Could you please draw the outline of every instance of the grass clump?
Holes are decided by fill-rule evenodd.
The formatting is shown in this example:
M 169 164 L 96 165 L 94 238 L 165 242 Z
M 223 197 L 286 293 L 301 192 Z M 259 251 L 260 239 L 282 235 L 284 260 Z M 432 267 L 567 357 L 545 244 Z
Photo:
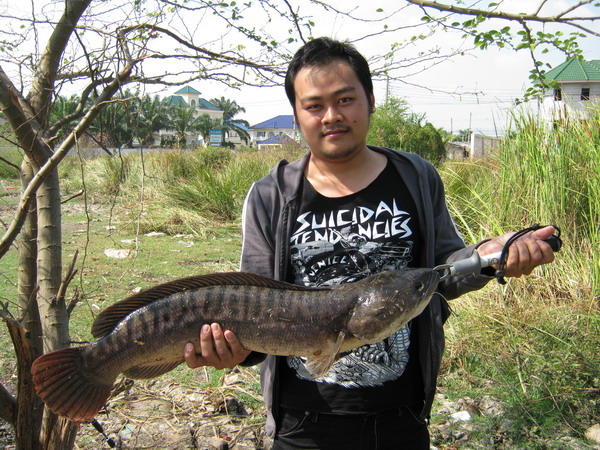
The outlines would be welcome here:
M 504 288 L 493 281 L 488 287 L 451 302 L 456 314 L 446 323 L 447 349 L 440 381 L 448 396 L 480 398 L 489 395 L 502 404 L 504 412 L 500 417 L 478 417 L 472 439 L 485 447 L 547 448 L 549 443 L 566 435 L 581 439 L 584 430 L 600 417 L 599 376 L 600 320 L 598 308 L 600 289 L 600 114 L 597 110 L 588 120 L 546 126 L 530 117 L 515 119 L 514 128 L 494 155 L 485 161 L 449 162 L 439 169 L 445 184 L 448 206 L 468 244 L 512 230 L 516 231 L 537 222 L 555 224 L 562 228 L 564 245 L 553 264 L 538 269 L 529 277 L 511 280 Z M 253 182 L 263 176 L 281 159 L 295 160 L 304 152 L 293 149 L 274 151 L 203 149 L 196 151 L 176 151 L 156 153 L 136 152 L 110 157 L 104 154 L 93 157 L 76 151 L 60 165 L 63 196 L 84 190 L 86 195 L 64 205 L 65 253 L 85 247 L 82 271 L 76 284 L 83 298 L 72 319 L 72 335 L 79 340 L 89 339 L 89 325 L 97 311 L 138 289 L 190 274 L 235 270 L 241 249 L 239 222 L 244 197 Z M 12 250 L 0 262 L 1 271 L 8 274 L 0 283 L 0 296 L 5 301 L 14 298 L 17 258 Z M 132 258 L 110 261 L 103 253 L 107 247 L 132 249 Z M 210 370 L 211 383 L 219 385 L 221 374 Z M 146 236 L 153 231 L 162 231 L 166 236 Z M 248 395 L 253 398 L 255 385 Z
M 517 118 L 513 130 L 489 160 L 473 162 L 450 162 L 441 170 L 446 186 L 449 206 L 459 228 L 469 243 L 512 230 L 516 231 L 534 223 L 558 225 L 561 229 L 564 245 L 553 264 L 539 268 L 531 276 L 511 280 L 505 288 L 492 281 L 488 287 L 453 301 L 452 305 L 457 314 L 446 325 L 449 358 L 444 361 L 444 379 L 450 380 L 458 395 L 480 396 L 489 393 L 502 402 L 506 413 L 500 418 L 486 420 L 480 431 L 481 436 L 499 436 L 509 422 L 510 446 L 543 448 L 556 436 L 582 436 L 586 428 L 592 425 L 600 413 L 598 390 L 600 379 L 600 320 L 598 300 L 600 295 L 600 139 L 600 109 L 587 120 L 547 124 L 528 116 Z M 460 381 L 451 376 L 456 373 L 469 375 Z

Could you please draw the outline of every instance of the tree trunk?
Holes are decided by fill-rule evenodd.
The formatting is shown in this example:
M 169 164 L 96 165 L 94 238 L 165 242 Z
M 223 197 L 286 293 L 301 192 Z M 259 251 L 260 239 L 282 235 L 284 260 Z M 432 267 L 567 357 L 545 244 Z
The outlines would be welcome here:
M 70 346 L 70 341 L 68 325 L 68 315 L 65 303 L 57 301 L 56 296 L 62 280 L 62 245 L 61 222 L 61 209 L 58 174 L 56 167 L 43 182 L 36 194 L 38 227 L 37 279 L 38 289 L 38 303 L 42 320 L 44 349 L 45 353 Z
M 36 194 L 38 227 L 38 252 L 37 262 L 38 304 L 42 320 L 44 352 L 48 352 L 70 346 L 69 323 L 69 316 L 64 299 L 57 299 L 57 295 L 62 279 L 62 233 L 61 208 L 58 171 L 56 167 L 44 181 L 38 190 Z M 44 448 L 65 450 L 73 447 L 78 428 L 78 424 L 57 416 L 46 409 L 42 427 L 41 441 L 44 442 Z
M 42 448 L 45 450 L 67 450 L 74 447 L 76 436 L 79 428 L 79 424 L 51 413 L 47 410 L 47 414 L 44 420 L 44 429 L 42 435 Z
M 17 405 L 15 397 L 2 385 L 0 383 L 0 419 L 5 421 L 14 426 L 16 420 L 17 410 Z
M 17 358 L 17 365 L 18 381 L 17 392 L 18 400 L 16 405 L 13 424 L 16 438 L 16 446 L 17 450 L 25 450 L 40 448 L 39 433 L 39 420 L 43 407 L 39 398 L 34 391 L 33 382 L 31 372 L 31 365 L 33 360 L 30 343 L 28 338 L 26 329 L 6 311 L 2 311 L 0 314 L 6 323 L 11 337 Z
M 28 344 L 22 343 L 21 346 L 26 348 L 19 351 L 15 342 L 15 350 L 18 356 L 19 368 L 18 414 L 15 429 L 17 445 L 21 448 L 27 448 L 28 445 L 38 441 L 41 428 L 44 408 L 43 403 L 35 393 L 31 382 L 30 369 L 32 361 L 43 353 L 42 340 L 42 332 L 37 297 L 37 219 L 36 202 L 32 201 L 25 222 L 20 235 L 19 246 L 18 290 L 20 313 L 22 317 L 21 325 L 27 330 Z M 23 189 L 27 186 L 34 174 L 34 168 L 31 161 L 25 156 L 21 165 L 21 175 Z
M 37 288 L 37 215 L 36 201 L 32 201 L 24 225 L 20 234 L 19 245 L 18 287 L 19 307 L 23 326 L 28 330 L 34 359 L 43 354 L 42 339 L 42 334 L 39 311 L 36 300 Z M 28 159 L 24 157 L 21 168 L 22 185 L 24 189 L 30 181 L 34 174 L 34 168 Z

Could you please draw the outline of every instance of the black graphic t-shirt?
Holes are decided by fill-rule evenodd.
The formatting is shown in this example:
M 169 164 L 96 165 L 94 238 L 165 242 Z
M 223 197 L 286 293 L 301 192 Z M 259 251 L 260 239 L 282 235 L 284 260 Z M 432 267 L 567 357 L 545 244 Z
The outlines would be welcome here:
M 328 198 L 317 192 L 305 178 L 300 206 L 290 244 L 290 281 L 307 286 L 334 285 L 356 281 L 378 272 L 419 266 L 420 244 L 418 218 L 416 207 L 405 185 L 392 165 L 388 163 L 377 179 L 364 189 L 354 194 L 337 198 Z M 281 390 L 281 403 L 284 407 L 324 411 L 350 412 L 379 410 L 418 402 L 422 397 L 422 385 L 415 343 L 417 338 L 416 322 L 411 322 L 388 338 L 376 344 L 362 346 L 341 356 L 326 375 L 316 380 L 311 377 L 304 364 L 304 358 L 288 357 L 282 365 Z

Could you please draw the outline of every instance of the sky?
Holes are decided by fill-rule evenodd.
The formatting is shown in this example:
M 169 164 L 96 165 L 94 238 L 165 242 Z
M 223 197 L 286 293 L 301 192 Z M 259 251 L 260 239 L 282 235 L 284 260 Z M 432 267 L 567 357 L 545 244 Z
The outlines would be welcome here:
M 419 114 L 424 114 L 426 119 L 438 128 L 456 132 L 462 129 L 471 129 L 487 135 L 503 134 L 515 99 L 521 97 L 529 86 L 529 61 L 525 55 L 507 53 L 490 50 L 469 55 L 455 57 L 404 82 L 394 81 L 388 83 L 383 80 L 374 82 L 374 92 L 377 104 L 384 102 L 386 95 L 406 99 L 412 111 Z M 234 99 L 247 110 L 238 116 L 252 125 L 280 114 L 292 114 L 292 110 L 282 87 L 266 88 L 244 88 L 240 91 L 214 86 L 212 92 L 211 87 L 199 85 L 198 90 L 211 98 L 223 96 Z M 564 61 L 558 56 L 556 65 Z
M 528 78 L 532 66 L 530 57 L 527 53 L 491 48 L 484 51 L 478 50 L 454 57 L 407 79 L 388 83 L 384 80 L 374 82 L 374 92 L 377 105 L 385 101 L 386 95 L 406 99 L 412 111 L 421 114 L 435 126 L 456 133 L 460 130 L 471 129 L 478 133 L 492 136 L 503 135 L 510 124 L 511 112 L 515 111 L 514 100 L 522 97 L 531 84 Z M 210 98 L 223 96 L 234 99 L 247 110 L 238 116 L 253 125 L 280 114 L 293 114 L 283 87 L 265 88 L 244 88 L 240 91 L 219 86 L 199 85 L 197 89 Z M 595 49 L 593 45 L 584 45 L 584 59 L 600 59 L 600 45 Z M 554 68 L 566 59 L 561 52 L 552 52 L 544 59 Z
M 515 99 L 521 97 L 530 85 L 528 78 L 532 65 L 530 56 L 524 51 L 500 50 L 492 46 L 487 50 L 470 50 L 472 44 L 458 33 L 444 32 L 439 29 L 424 40 L 418 40 L 402 48 L 398 53 L 398 60 L 408 59 L 435 47 L 442 52 L 452 50 L 458 54 L 448 59 L 440 58 L 438 64 L 428 67 L 428 63 L 406 66 L 394 72 L 398 78 L 389 82 L 382 78 L 374 79 L 376 104 L 382 104 L 388 95 L 405 99 L 413 112 L 421 114 L 436 127 L 455 132 L 468 128 L 486 135 L 501 135 L 506 130 Z M 382 30 L 381 22 L 365 20 L 350 20 L 341 15 L 327 13 L 305 0 L 287 2 L 313 17 L 312 36 L 329 36 L 337 39 L 355 41 L 356 48 L 370 60 L 387 49 L 395 42 L 404 42 L 415 34 L 428 32 L 420 20 L 424 12 L 414 6 L 404 8 L 386 20 L 386 25 L 392 28 L 416 24 L 421 25 L 362 40 L 356 40 L 364 34 L 376 34 Z M 190 84 L 206 99 L 225 97 L 234 100 L 247 110 L 236 117 L 246 120 L 252 125 L 282 114 L 293 114 L 282 86 L 230 88 L 218 83 L 196 81 Z M 326 0 L 330 4 L 351 11 L 356 18 L 367 19 L 387 13 L 406 3 L 396 0 L 377 0 L 371 3 L 360 0 Z M 577 0 L 554 0 L 548 3 L 541 0 L 504 0 L 499 3 L 504 10 L 512 12 L 533 12 L 538 5 L 544 3 L 543 14 L 551 15 L 577 3 Z M 206 16 L 197 18 L 182 14 L 180 27 L 191 33 L 197 33 L 214 45 L 214 36 L 223 36 L 224 28 L 210 29 L 218 24 Z M 50 10 L 45 1 L 22 2 L 18 0 L 4 0 L 8 3 L 0 11 L 14 12 L 19 9 L 35 7 L 38 15 Z M 585 59 L 600 59 L 600 47 L 598 37 L 581 40 Z M 552 67 L 564 62 L 564 55 L 557 51 L 552 51 L 543 57 Z M 268 24 L 261 24 L 252 10 L 247 12 L 247 26 L 255 26 L 262 31 Z M 146 93 L 168 96 L 177 91 L 178 87 L 152 88 Z M 285 43 L 287 28 L 274 29 L 277 36 Z M 297 42 L 286 46 L 291 54 L 301 44 Z M 489 2 L 472 0 L 474 5 L 485 8 Z M 53 6 L 60 14 L 63 4 L 58 1 Z M 383 8 L 384 13 L 375 13 L 375 6 Z M 519 28 L 513 23 L 508 23 L 514 31 Z M 272 0 L 262 5 L 275 4 L 278 0 Z M 596 30 L 600 30 L 600 24 L 592 24 Z M 597 15 L 600 6 L 591 11 Z M 159 67 L 166 72 L 169 67 Z M 173 21 L 169 26 L 178 27 Z
M 530 55 L 526 52 L 491 47 L 486 50 L 467 50 L 471 45 L 459 35 L 437 31 L 434 35 L 414 46 L 424 50 L 432 45 L 448 46 L 465 51 L 430 68 L 407 70 L 402 79 L 388 83 L 384 80 L 374 81 L 376 104 L 385 101 L 387 95 L 406 99 L 414 113 L 424 114 L 426 119 L 435 126 L 455 133 L 463 129 L 470 129 L 486 135 L 502 135 L 510 125 L 511 113 L 515 111 L 514 100 L 522 97 L 531 84 L 529 80 L 529 71 L 533 68 Z M 239 115 L 252 125 L 280 114 L 293 114 L 282 87 L 268 88 L 245 88 L 240 91 L 207 84 L 195 87 L 209 98 L 224 96 L 235 99 L 247 112 Z M 325 35 L 340 39 L 353 39 L 354 33 L 347 30 L 343 21 L 336 21 L 332 24 L 317 24 L 314 36 Z M 584 59 L 600 59 L 600 43 L 596 37 L 581 40 Z M 361 41 L 356 43 L 357 49 L 367 57 L 382 50 L 377 41 Z M 510 11 L 520 11 L 527 6 L 534 8 L 540 2 L 532 0 L 526 2 L 507 0 L 502 4 Z M 542 59 L 554 67 L 565 61 L 565 55 L 556 50 L 552 50 Z M 552 9 L 543 11 L 548 14 L 564 9 L 575 1 L 555 0 L 549 4 Z M 422 15 L 421 11 L 410 10 L 410 14 L 404 15 L 396 21 L 418 22 L 418 17 L 409 15 Z M 595 29 L 600 31 L 600 24 L 596 24 Z M 531 109 L 536 109 L 536 105 L 530 105 Z

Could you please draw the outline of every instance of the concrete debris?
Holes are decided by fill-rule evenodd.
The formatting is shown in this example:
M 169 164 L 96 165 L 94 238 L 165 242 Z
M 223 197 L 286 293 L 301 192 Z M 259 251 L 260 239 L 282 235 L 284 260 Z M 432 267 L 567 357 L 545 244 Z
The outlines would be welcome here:
M 120 259 L 124 259 L 129 257 L 130 255 L 131 257 L 132 252 L 131 250 L 123 249 L 105 249 L 104 252 L 105 255 L 110 258 Z

